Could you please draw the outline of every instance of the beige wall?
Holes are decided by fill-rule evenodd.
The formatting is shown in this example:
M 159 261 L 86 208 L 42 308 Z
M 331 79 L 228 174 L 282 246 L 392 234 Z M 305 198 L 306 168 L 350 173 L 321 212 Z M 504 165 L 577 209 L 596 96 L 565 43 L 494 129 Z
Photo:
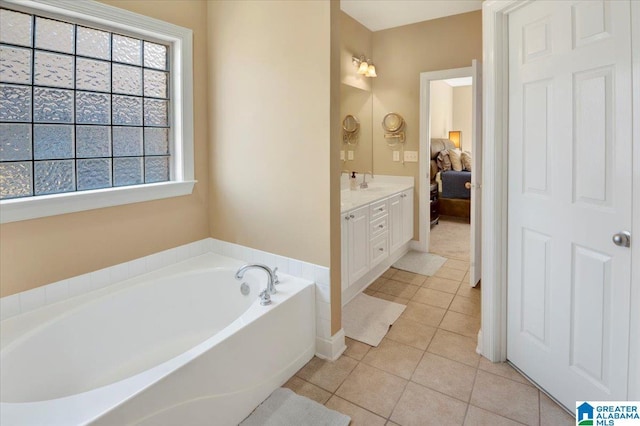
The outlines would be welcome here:
M 462 150 L 471 152 L 472 148 L 472 139 L 473 135 L 472 128 L 472 113 L 473 109 L 472 100 L 472 86 L 453 87 L 452 123 L 453 122 L 451 130 L 460 130 L 462 139 Z
M 375 58 L 378 77 L 373 81 L 373 123 L 379 123 L 387 112 L 399 112 L 406 120 L 406 150 L 419 151 L 419 126 L 420 72 L 441 70 L 471 66 L 472 59 L 482 59 L 482 44 L 481 11 L 477 11 L 375 32 L 373 34 L 373 57 Z M 419 177 L 419 163 L 392 162 L 392 149 L 388 147 L 384 139 L 382 130 L 374 126 L 373 137 L 374 173 L 393 175 L 414 176 L 416 180 L 414 227 L 414 238 L 418 238 L 418 213 L 419 205 L 417 198 L 419 186 L 427 177 Z
M 149 0 L 122 1 L 104 0 L 105 3 L 192 29 L 194 33 L 194 70 L 195 176 L 198 181 L 192 195 L 182 197 L 81 212 L 0 225 L 0 296 L 6 296 L 56 281 L 120 263 L 203 238 L 208 237 L 207 212 L 208 180 L 207 149 L 206 48 L 206 2 L 197 0 L 186 2 L 173 2 Z
M 453 116 L 453 88 L 443 81 L 432 81 L 430 85 L 430 134 L 432 138 L 448 138 L 448 132 L 452 130 Z
M 330 201 L 331 75 L 330 64 L 331 18 L 329 2 L 301 1 L 217 1 L 209 3 L 208 11 L 210 139 L 210 234 L 215 238 L 330 267 Z M 336 67 L 335 84 L 339 84 L 339 71 Z

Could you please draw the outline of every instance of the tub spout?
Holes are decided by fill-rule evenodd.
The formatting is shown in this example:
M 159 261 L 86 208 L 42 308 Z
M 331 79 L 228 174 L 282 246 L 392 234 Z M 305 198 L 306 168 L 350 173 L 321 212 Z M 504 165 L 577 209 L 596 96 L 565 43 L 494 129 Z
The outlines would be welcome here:
M 236 279 L 241 280 L 247 270 L 252 269 L 258 269 L 262 270 L 266 273 L 268 278 L 267 285 L 266 289 L 260 293 L 261 305 L 267 305 L 271 303 L 270 296 L 271 295 L 276 293 L 275 283 L 277 279 L 275 273 L 272 269 L 265 265 L 261 264 L 248 264 L 243 266 L 236 272 L 235 277 Z

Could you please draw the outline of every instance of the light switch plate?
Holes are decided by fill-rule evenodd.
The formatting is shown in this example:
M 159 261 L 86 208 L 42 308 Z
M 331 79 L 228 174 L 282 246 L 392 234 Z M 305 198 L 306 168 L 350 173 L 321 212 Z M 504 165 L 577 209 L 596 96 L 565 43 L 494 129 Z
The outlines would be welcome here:
M 346 151 L 342 150 L 340 152 L 340 160 L 343 161 L 345 160 L 345 152 Z
M 353 150 L 349 150 L 348 153 L 348 160 L 354 160 L 354 152 Z
M 400 155 L 399 151 L 393 151 L 393 161 L 400 161 Z
M 404 161 L 407 162 L 418 162 L 418 152 L 416 151 L 405 151 L 404 154 Z

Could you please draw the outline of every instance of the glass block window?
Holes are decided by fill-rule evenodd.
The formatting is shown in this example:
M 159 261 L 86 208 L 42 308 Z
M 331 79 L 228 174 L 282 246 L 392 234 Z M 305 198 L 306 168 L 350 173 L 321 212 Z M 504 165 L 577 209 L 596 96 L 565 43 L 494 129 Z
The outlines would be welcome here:
M 7 199 L 169 181 L 171 176 L 169 61 L 169 46 L 140 38 L 10 9 L 0 7 L 0 199 Z

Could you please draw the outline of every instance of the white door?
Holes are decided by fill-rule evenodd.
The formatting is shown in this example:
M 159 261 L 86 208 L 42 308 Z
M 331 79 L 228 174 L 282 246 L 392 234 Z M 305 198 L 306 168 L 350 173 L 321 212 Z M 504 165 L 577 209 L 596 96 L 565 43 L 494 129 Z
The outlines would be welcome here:
M 369 236 L 368 229 L 370 225 L 369 214 L 369 207 L 368 205 L 349 212 L 348 238 L 349 242 L 348 253 L 349 277 L 349 286 L 365 274 L 369 269 Z
M 509 64 L 508 293 L 508 359 L 573 412 L 576 400 L 627 400 L 631 249 L 614 245 L 612 235 L 631 228 L 631 164 L 632 113 L 630 0 L 589 1 L 539 1 L 527 3 L 509 15 Z
M 389 252 L 394 253 L 401 245 L 405 243 L 402 228 L 403 221 L 402 208 L 402 194 L 398 194 L 389 198 L 389 233 L 390 243 Z
M 402 244 L 403 244 L 413 239 L 413 226 L 414 222 L 413 218 L 414 206 L 414 189 L 404 190 L 400 195 L 402 200 Z
M 473 135 L 472 144 L 471 204 L 470 271 L 469 278 L 471 286 L 476 286 L 481 278 L 481 191 L 482 169 L 482 87 L 481 64 L 473 59 L 472 66 L 473 71 L 472 82 L 472 131 Z

